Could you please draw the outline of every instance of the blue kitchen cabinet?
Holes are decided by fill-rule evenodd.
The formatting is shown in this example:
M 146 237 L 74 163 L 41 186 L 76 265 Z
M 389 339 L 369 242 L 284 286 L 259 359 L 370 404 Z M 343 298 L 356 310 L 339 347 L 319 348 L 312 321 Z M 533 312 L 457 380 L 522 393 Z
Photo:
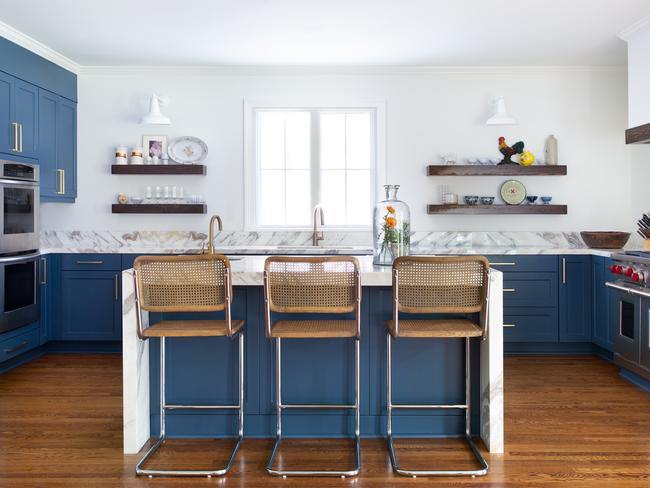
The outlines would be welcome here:
M 559 258 L 559 274 L 560 278 L 559 289 L 559 336 L 560 342 L 592 342 L 592 275 L 591 256 L 579 255 L 567 255 Z
M 74 202 L 77 194 L 76 181 L 76 103 L 70 101 L 65 98 L 41 89 L 39 95 L 39 158 L 41 169 L 41 201 L 51 201 Z
M 14 147 L 14 141 L 15 133 L 12 124 L 12 98 L 14 78 L 0 71 L 0 153 L 11 153 L 11 148 Z
M 604 283 L 609 279 L 609 260 L 599 256 L 592 257 L 592 306 L 593 322 L 592 339 L 595 344 L 612 353 L 614 349 L 614 332 L 611 326 L 610 315 L 610 310 L 612 299 L 611 293 Z
M 70 341 L 116 341 L 121 339 L 121 283 L 119 270 L 74 270 L 64 269 L 61 274 L 60 299 L 61 303 L 60 326 L 56 339 Z
M 40 295 L 40 344 L 42 345 L 51 340 L 52 336 L 52 295 L 56 278 L 56 273 L 53 265 L 54 255 L 43 255 L 40 259 L 39 271 Z
M 16 79 L 14 85 L 14 110 L 13 121 L 19 125 L 18 130 L 18 149 L 17 153 L 23 157 L 36 158 L 38 151 L 38 88 L 32 84 Z

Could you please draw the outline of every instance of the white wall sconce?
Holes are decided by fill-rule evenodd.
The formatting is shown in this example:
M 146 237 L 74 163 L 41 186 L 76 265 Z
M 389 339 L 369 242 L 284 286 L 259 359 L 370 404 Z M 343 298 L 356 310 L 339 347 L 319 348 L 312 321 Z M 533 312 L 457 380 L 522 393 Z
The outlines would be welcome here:
M 161 112 L 160 107 L 162 105 L 168 105 L 170 101 L 169 97 L 153 93 L 151 96 L 150 103 L 150 109 L 148 113 L 142 117 L 139 124 L 146 125 L 171 125 L 171 120 Z
M 507 112 L 504 97 L 499 97 L 495 100 L 494 104 L 496 108 L 495 114 L 486 121 L 486 125 L 514 125 L 518 123 L 516 119 L 510 116 Z

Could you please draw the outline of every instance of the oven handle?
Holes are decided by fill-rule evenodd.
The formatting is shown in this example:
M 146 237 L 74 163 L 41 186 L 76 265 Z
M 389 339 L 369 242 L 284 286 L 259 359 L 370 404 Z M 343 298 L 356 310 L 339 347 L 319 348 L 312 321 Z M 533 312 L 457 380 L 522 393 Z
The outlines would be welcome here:
M 9 185 L 13 187 L 17 187 L 32 188 L 38 186 L 40 182 L 33 180 L 20 180 L 8 179 L 0 178 L 0 184 L 5 185 Z
M 27 261 L 35 259 L 40 256 L 40 252 L 30 254 L 22 255 L 6 257 L 0 257 L 0 264 L 14 263 L 16 262 Z
M 619 284 L 610 282 L 606 282 L 605 284 L 607 287 L 626 292 L 632 294 L 648 298 L 650 298 L 650 293 L 633 288 L 624 286 Z

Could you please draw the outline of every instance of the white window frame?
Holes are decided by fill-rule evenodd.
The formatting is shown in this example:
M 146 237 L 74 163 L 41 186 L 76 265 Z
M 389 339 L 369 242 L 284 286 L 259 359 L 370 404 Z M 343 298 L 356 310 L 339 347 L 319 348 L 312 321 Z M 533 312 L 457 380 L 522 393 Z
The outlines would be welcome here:
M 336 112 L 338 110 L 351 112 L 355 110 L 364 111 L 373 110 L 374 114 L 373 128 L 375 143 L 373 151 L 375 165 L 371 169 L 371 175 L 370 208 L 372 208 L 382 190 L 386 175 L 385 148 L 386 141 L 385 134 L 385 102 L 381 100 L 335 100 L 293 99 L 287 100 L 275 98 L 271 99 L 244 99 L 244 187 L 243 198 L 245 222 L 245 231 L 253 231 L 312 230 L 311 224 L 298 226 L 284 225 L 262 225 L 257 222 L 257 190 L 258 160 L 256 143 L 257 139 L 256 110 L 281 110 L 328 111 Z M 372 215 L 368 219 L 369 224 L 364 226 L 354 225 L 328 225 L 327 211 L 325 207 L 325 229 L 331 231 L 367 230 L 372 228 Z M 312 151 L 320 150 L 312 143 Z M 312 183 L 312 193 L 315 187 Z

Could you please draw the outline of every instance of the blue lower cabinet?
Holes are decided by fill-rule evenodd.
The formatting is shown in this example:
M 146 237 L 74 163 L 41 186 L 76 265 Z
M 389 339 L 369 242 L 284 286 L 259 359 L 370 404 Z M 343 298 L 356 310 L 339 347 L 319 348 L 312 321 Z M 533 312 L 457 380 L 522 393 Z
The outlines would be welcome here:
M 610 275 L 609 266 L 611 260 L 595 255 L 592 259 L 592 317 L 593 321 L 592 338 L 593 342 L 597 345 L 608 351 L 613 352 L 614 348 L 614 329 L 611 325 L 610 316 L 610 310 L 614 296 L 606 286 L 604 282 L 608 281 Z
M 592 342 L 592 265 L 591 256 L 576 255 L 560 256 L 559 265 L 560 282 L 559 287 L 559 333 L 560 342 Z
M 60 317 L 61 323 L 56 339 L 61 340 L 68 340 L 113 341 L 121 339 L 121 275 L 120 271 L 94 270 L 81 271 L 71 270 L 64 270 L 61 274 L 60 303 L 61 311 Z
M 40 257 L 39 270 L 40 304 L 40 344 L 42 345 L 52 339 L 52 332 L 53 294 L 55 287 L 57 273 L 54 264 L 57 258 L 53 255 L 45 255 Z

